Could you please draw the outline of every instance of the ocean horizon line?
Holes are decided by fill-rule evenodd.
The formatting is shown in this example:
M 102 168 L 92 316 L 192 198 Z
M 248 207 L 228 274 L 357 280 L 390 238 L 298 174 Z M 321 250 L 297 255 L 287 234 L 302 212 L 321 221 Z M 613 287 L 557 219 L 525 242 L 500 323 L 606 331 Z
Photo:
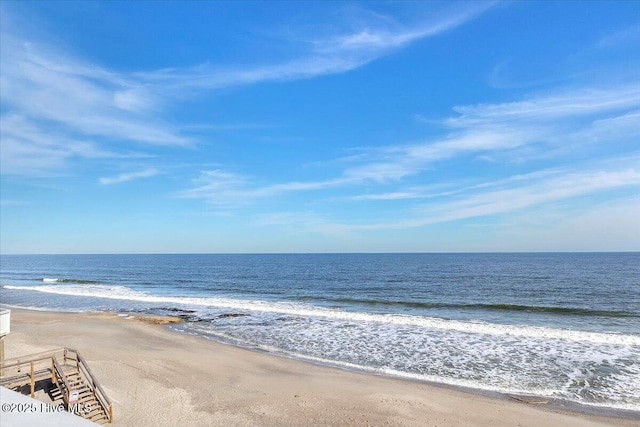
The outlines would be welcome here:
M 640 253 L 640 249 L 636 250 L 598 250 L 554 251 L 550 250 L 532 251 L 372 251 L 368 252 L 362 251 L 352 251 L 336 252 L 332 251 L 322 252 L 219 252 L 72 252 L 50 253 L 0 253 L 0 256 L 62 256 L 66 255 L 81 256 L 92 256 L 97 255 L 101 256 L 122 255 L 395 255 L 422 255 L 445 255 L 449 254 L 456 255 L 463 255 L 468 254 L 472 255 L 493 254 L 595 254 L 629 254 Z

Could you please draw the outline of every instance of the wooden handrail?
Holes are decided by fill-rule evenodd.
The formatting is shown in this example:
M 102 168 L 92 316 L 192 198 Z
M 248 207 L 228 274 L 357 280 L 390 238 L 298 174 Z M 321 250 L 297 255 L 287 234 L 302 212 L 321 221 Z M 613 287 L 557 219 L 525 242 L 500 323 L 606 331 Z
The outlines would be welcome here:
M 1 365 L 0 366 L 0 371 L 3 373 L 0 376 L 0 381 L 15 379 L 21 376 L 28 378 L 31 391 L 31 397 L 34 397 L 35 379 L 36 374 L 40 376 L 43 372 L 41 366 L 50 363 L 51 360 L 56 358 L 53 355 L 45 356 L 42 353 L 37 355 L 21 359 L 15 359 Z M 12 376 L 9 373 L 12 369 L 16 369 L 18 376 Z M 52 369 L 51 366 L 47 366 L 46 370 Z M 26 368 L 26 373 L 21 371 Z M 37 371 L 36 370 L 36 365 L 38 366 Z
M 82 356 L 77 350 L 71 349 L 66 349 L 70 352 L 74 352 L 76 356 L 78 364 L 78 370 L 84 370 L 85 377 L 89 379 L 95 395 L 105 411 L 108 415 L 110 423 L 113 423 L 113 416 L 112 403 L 103 389 L 99 382 L 94 375 L 85 360 Z
M 50 351 L 33 354 L 31 355 L 18 357 L 10 359 L 6 359 L 4 362 L 0 362 L 0 368 L 8 368 L 25 364 L 32 362 L 38 362 L 43 360 L 47 360 L 55 356 L 55 353 L 64 351 L 64 349 L 59 349 Z
M 109 399 L 89 367 L 85 360 L 77 350 L 68 349 L 74 352 L 75 352 L 77 357 L 80 364 L 85 370 L 88 377 L 92 380 L 95 385 L 96 389 L 100 391 L 100 393 L 104 396 L 106 403 L 110 405 L 111 403 L 110 399 Z
M 113 423 L 113 405 L 109 398 L 89 367 L 85 360 L 77 350 L 68 348 L 59 349 L 38 353 L 22 357 L 18 357 L 6 360 L 0 363 L 0 368 L 4 369 L 8 368 L 17 367 L 19 371 L 23 365 L 30 366 L 30 378 L 32 393 L 33 395 L 34 365 L 45 361 L 51 361 L 52 365 L 52 377 L 55 376 L 56 382 L 61 381 L 64 386 L 63 399 L 64 403 L 68 406 L 71 389 L 63 370 L 57 360 L 56 355 L 64 356 L 65 363 L 70 360 L 76 362 L 76 368 L 79 375 L 83 376 L 108 418 L 109 423 Z
M 64 392 L 62 393 L 63 399 L 64 404 L 68 407 L 69 400 L 70 386 L 66 379 L 62 369 L 54 356 L 52 359 L 56 377 L 56 381 L 62 381 L 64 388 Z

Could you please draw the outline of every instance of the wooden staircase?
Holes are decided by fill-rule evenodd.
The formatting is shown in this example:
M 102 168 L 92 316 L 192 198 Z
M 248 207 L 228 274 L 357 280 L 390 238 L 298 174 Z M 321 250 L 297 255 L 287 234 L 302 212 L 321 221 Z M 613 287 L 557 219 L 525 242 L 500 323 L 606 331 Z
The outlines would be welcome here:
M 66 348 L 8 360 L 0 364 L 0 385 L 19 391 L 23 391 L 25 387 L 29 386 L 31 397 L 35 396 L 36 391 L 43 390 L 50 399 L 55 407 L 62 407 L 69 412 L 100 424 L 113 423 L 113 411 L 111 402 L 82 357 L 78 351 Z
M 77 403 L 70 403 L 68 407 L 69 412 L 72 412 L 82 417 L 97 423 L 102 424 L 108 423 L 109 421 L 107 412 L 98 399 L 95 394 L 95 390 L 86 384 L 80 372 L 74 369 L 69 369 L 63 372 L 66 381 L 59 384 L 68 384 L 70 390 L 77 393 L 78 397 Z M 64 404 L 65 391 L 63 387 L 58 386 L 51 390 L 50 395 L 55 405 Z

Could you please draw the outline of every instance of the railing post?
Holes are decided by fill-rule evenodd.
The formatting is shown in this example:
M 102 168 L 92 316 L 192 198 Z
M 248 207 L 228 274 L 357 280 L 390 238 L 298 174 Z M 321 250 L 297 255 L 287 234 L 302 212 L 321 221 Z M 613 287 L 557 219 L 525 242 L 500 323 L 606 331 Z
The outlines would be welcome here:
M 113 424 L 113 413 L 112 404 L 110 404 L 109 407 L 109 423 Z
M 57 379 L 55 373 L 55 363 L 54 361 L 55 359 L 52 355 L 51 364 L 51 371 L 52 377 L 51 375 L 51 380 L 53 384 L 57 384 Z
M 31 394 L 31 398 L 34 398 L 35 390 L 34 370 L 34 363 L 32 360 L 30 363 L 30 382 Z

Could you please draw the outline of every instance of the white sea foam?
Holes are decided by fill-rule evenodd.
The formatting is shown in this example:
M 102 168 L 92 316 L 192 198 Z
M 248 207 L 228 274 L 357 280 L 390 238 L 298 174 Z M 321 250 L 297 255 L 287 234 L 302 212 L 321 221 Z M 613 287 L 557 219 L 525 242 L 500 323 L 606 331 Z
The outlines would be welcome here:
M 554 351 L 545 350 L 545 341 L 538 339 L 521 340 L 510 337 L 476 337 L 470 340 L 468 335 L 450 331 L 428 334 L 395 325 L 352 325 L 346 328 L 344 322 L 298 322 L 293 318 L 266 325 L 262 322 L 217 324 L 204 322 L 182 325 L 183 330 L 251 348 L 323 364 L 327 364 L 347 369 L 503 393 L 527 394 L 587 403 L 580 393 L 585 390 L 603 401 L 587 402 L 594 406 L 633 410 L 640 409 L 639 369 L 637 365 L 629 367 L 626 373 L 613 378 L 601 377 L 600 381 L 614 381 L 615 387 L 588 387 L 588 379 L 607 360 L 635 360 L 639 350 L 617 349 L 609 345 L 597 345 L 581 342 L 557 342 Z M 576 375 L 564 376 L 576 366 Z
M 33 291 L 63 295 L 90 297 L 153 303 L 174 304 L 190 306 L 211 307 L 267 313 L 274 313 L 305 317 L 311 316 L 356 322 L 378 322 L 389 324 L 420 327 L 430 329 L 450 330 L 464 333 L 500 336 L 527 337 L 631 346 L 640 346 L 640 336 L 572 330 L 530 326 L 497 324 L 482 322 L 463 321 L 401 314 L 379 314 L 329 309 L 301 303 L 293 303 L 211 297 L 189 297 L 154 295 L 134 290 L 125 286 L 113 285 L 69 285 L 20 286 L 4 285 L 4 289 Z
M 320 363 L 381 374 L 499 392 L 529 394 L 563 399 L 596 406 L 640 410 L 640 336 L 622 335 L 516 325 L 506 325 L 396 314 L 379 314 L 330 309 L 303 303 L 274 302 L 212 297 L 193 297 L 161 295 L 138 291 L 125 286 L 60 282 L 35 286 L 4 285 L 4 289 L 83 297 L 157 304 L 165 306 L 196 309 L 213 317 L 213 322 L 184 323 L 181 327 L 183 331 L 231 341 L 237 344 Z M 228 318 L 215 316 L 229 311 L 247 313 L 251 316 Z M 595 377 L 600 385 L 589 385 Z
M 0 279 L 0 299 L 4 302 L 67 310 L 107 310 L 119 313 L 188 310 L 188 316 L 202 320 L 175 324 L 175 330 L 342 368 L 493 391 L 524 394 L 573 401 L 581 404 L 640 411 L 640 334 L 638 330 L 638 284 L 637 255 L 611 255 L 475 256 L 412 256 L 393 259 L 386 257 L 239 257 L 72 257 L 64 266 L 54 259 L 36 259 L 26 270 L 19 259 L 10 259 Z

